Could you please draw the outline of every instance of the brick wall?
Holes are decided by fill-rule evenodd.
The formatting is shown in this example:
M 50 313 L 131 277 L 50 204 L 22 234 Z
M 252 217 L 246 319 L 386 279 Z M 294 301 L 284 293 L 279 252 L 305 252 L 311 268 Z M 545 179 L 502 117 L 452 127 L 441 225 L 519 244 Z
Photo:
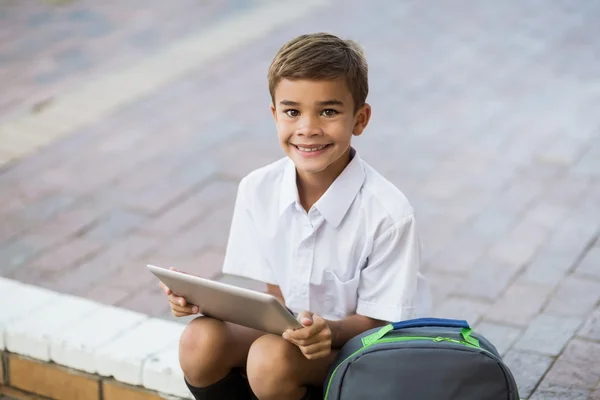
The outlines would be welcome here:
M 0 399 L 3 395 L 12 399 L 25 400 L 41 399 L 64 400 L 157 400 L 164 399 L 158 393 L 137 387 L 123 384 L 111 379 L 84 373 L 52 363 L 42 362 L 8 352 L 0 352 Z

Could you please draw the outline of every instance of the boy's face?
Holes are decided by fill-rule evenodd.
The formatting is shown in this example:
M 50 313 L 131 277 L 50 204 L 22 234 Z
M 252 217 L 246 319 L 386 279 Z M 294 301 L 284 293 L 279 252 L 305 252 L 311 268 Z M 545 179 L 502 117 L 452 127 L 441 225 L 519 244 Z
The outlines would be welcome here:
M 351 139 L 353 135 L 357 136 L 362 133 L 370 118 L 370 105 L 365 105 L 355 113 L 353 98 L 344 78 L 330 81 L 300 80 L 281 79 L 275 90 L 275 104 L 271 105 L 281 146 L 285 152 L 294 162 L 300 176 L 314 175 L 337 176 L 345 167 L 348 161 Z

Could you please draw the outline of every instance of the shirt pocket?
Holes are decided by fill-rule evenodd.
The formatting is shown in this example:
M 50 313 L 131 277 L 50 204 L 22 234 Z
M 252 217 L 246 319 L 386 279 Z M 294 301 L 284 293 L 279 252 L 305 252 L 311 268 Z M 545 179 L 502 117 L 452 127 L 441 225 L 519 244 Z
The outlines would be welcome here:
M 358 270 L 353 276 L 346 280 L 341 279 L 334 271 L 325 269 L 323 279 L 323 289 L 324 297 L 322 307 L 329 313 L 339 318 L 343 318 L 355 312 L 357 304 L 357 296 L 360 273 Z

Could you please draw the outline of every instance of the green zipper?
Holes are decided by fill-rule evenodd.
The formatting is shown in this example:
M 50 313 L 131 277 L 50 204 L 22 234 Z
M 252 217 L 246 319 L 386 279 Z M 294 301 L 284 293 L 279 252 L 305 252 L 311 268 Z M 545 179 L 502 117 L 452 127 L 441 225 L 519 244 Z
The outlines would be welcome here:
M 437 337 L 421 337 L 413 336 L 411 337 L 381 338 L 366 344 L 357 350 L 340 363 L 338 365 L 333 371 L 328 383 L 325 395 L 325 399 L 327 399 L 330 389 L 332 381 L 339 367 L 346 361 L 362 351 L 374 345 L 381 343 L 387 343 L 417 340 L 424 340 L 436 342 L 440 342 L 444 341 L 464 345 L 473 348 L 481 350 L 493 355 L 492 353 L 487 350 L 480 347 L 478 341 L 473 343 L 439 336 Z

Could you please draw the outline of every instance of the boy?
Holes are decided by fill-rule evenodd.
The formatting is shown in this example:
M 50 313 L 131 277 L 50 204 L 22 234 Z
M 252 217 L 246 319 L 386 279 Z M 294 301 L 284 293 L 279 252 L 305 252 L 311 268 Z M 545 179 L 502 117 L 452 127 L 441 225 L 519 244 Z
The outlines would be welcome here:
M 366 101 L 368 91 L 367 64 L 361 49 L 354 43 L 328 34 L 318 33 L 298 37 L 285 44 L 275 56 L 268 73 L 271 106 L 280 144 L 287 157 L 250 173 L 240 183 L 222 272 L 248 277 L 266 283 L 267 290 L 298 316 L 303 328 L 286 332 L 281 337 L 205 317 L 196 318 L 185 328 L 180 341 L 180 363 L 187 384 L 196 399 L 247 399 L 254 395 L 260 399 L 322 399 L 322 385 L 338 349 L 354 336 L 392 321 L 413 318 L 428 299 L 419 271 L 420 251 L 413 210 L 403 194 L 362 160 L 351 144 L 351 138 L 361 134 L 369 122 L 372 110 Z M 179 317 L 196 313 L 198 309 L 161 285 L 169 297 L 173 314 Z

